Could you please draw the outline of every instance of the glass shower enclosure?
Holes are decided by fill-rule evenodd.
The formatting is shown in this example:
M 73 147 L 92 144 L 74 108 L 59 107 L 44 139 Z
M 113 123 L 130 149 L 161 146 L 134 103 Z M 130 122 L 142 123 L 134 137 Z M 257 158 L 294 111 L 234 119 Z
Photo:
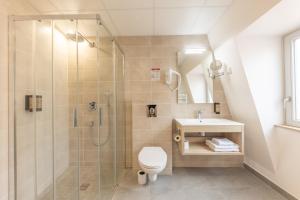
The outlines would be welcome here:
M 125 166 L 125 148 L 124 69 L 124 54 L 108 30 L 103 24 L 98 15 L 53 15 L 51 16 L 12 16 L 10 20 L 10 115 L 12 120 L 10 125 L 11 165 L 12 171 L 10 180 L 12 188 L 11 193 L 11 199 L 22 200 L 100 200 L 111 199 L 120 176 Z

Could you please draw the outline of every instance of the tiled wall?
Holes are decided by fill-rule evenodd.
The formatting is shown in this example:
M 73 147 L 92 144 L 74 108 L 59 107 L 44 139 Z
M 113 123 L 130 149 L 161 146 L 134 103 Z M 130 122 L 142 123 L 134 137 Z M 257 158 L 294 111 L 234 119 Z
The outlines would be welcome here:
M 213 113 L 213 104 L 177 104 L 176 97 L 176 92 L 171 92 L 164 83 L 164 74 L 166 69 L 170 67 L 175 69 L 176 63 L 176 53 L 185 48 L 192 48 L 203 47 L 208 48 L 208 40 L 206 36 L 202 35 L 194 36 L 168 36 L 146 37 L 121 37 L 117 39 L 125 53 L 126 73 L 126 86 L 125 90 L 126 104 L 126 126 L 127 150 L 126 154 L 127 158 L 127 166 L 132 166 L 134 170 L 139 168 L 137 160 L 137 156 L 142 147 L 148 145 L 157 145 L 163 147 L 168 155 L 168 163 L 164 174 L 172 174 L 172 166 L 201 166 L 197 158 L 187 159 L 180 156 L 175 143 L 173 146 L 172 131 L 172 118 L 194 118 L 199 110 L 203 111 L 202 117 L 219 117 L 230 118 L 230 114 L 226 104 L 226 100 L 218 81 L 214 91 L 217 96 L 216 101 L 221 102 L 221 115 L 217 115 Z M 158 118 L 148 118 L 146 115 L 146 104 L 158 104 Z M 161 81 L 151 81 L 150 71 L 152 67 L 161 67 Z

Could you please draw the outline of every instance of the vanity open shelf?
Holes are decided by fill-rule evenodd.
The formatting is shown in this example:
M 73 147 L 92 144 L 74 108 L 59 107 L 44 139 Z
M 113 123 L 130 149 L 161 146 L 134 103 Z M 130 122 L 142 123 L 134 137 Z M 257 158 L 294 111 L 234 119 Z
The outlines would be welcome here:
M 182 150 L 180 147 L 182 155 L 243 155 L 243 153 L 241 152 L 215 152 L 208 147 L 205 143 L 206 142 L 190 142 L 190 146 L 189 150 Z
M 176 129 L 179 133 L 181 137 L 181 141 L 178 143 L 180 151 L 182 155 L 204 155 L 209 156 L 207 155 L 215 156 L 213 155 L 225 156 L 227 155 L 232 156 L 236 155 L 239 156 L 244 155 L 244 124 L 237 122 L 225 119 L 201 119 L 201 121 L 198 119 L 175 119 Z M 205 143 L 206 139 L 210 139 L 214 137 L 218 137 L 227 138 L 239 145 L 239 152 L 216 152 L 210 149 Z M 184 141 L 189 141 L 189 149 L 184 149 Z M 199 137 L 195 136 L 196 135 L 192 133 L 201 133 L 206 136 L 200 136 L 202 134 L 199 134 Z M 191 133 L 193 136 L 191 137 Z

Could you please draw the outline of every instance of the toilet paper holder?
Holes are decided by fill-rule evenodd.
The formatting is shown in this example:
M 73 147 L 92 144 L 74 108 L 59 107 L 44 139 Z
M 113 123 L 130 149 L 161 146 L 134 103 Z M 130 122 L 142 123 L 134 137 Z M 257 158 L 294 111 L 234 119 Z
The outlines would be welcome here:
M 181 136 L 179 135 L 175 135 L 174 137 L 174 141 L 178 143 L 181 141 Z

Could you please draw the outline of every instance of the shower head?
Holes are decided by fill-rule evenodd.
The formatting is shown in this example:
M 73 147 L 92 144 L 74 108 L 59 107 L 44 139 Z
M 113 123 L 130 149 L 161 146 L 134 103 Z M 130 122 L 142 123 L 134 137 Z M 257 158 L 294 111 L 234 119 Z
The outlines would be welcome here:
M 76 33 L 69 33 L 65 35 L 66 38 L 75 42 L 77 41 L 77 42 L 81 43 L 85 41 L 86 41 L 91 48 L 92 48 L 96 47 L 94 42 L 89 41 L 88 39 L 84 37 L 81 33 L 78 32 L 77 37 L 76 39 Z
M 66 35 L 67 39 L 71 40 L 76 42 L 76 34 L 74 33 L 69 33 L 67 34 Z M 80 34 L 78 34 L 77 39 L 78 42 L 84 42 L 84 39 L 82 35 Z

